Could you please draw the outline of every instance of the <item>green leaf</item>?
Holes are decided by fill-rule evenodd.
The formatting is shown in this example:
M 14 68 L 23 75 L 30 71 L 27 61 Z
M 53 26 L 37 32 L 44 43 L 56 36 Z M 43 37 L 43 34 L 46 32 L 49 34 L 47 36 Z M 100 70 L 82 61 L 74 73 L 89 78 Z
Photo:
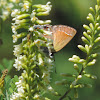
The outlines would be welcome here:
M 14 61 L 12 60 L 8 60 L 4 58 L 2 62 L 3 62 L 3 67 L 4 69 L 8 69 L 8 73 L 12 68 L 14 66 L 12 66 Z
M 0 64 L 0 70 L 1 72 L 5 69 L 3 65 Z
M 14 78 L 11 79 L 10 85 L 9 92 L 12 93 L 15 91 L 16 91 L 16 87 L 15 82 L 18 82 L 18 76 L 16 75 L 15 74 Z

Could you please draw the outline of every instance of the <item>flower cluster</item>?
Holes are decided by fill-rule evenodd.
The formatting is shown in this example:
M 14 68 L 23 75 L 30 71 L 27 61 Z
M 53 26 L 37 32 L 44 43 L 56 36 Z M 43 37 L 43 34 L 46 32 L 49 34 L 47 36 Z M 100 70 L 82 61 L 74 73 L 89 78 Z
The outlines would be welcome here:
M 35 28 L 36 25 L 41 25 L 48 24 L 52 21 L 48 20 L 45 20 L 45 21 L 38 19 L 38 16 L 48 16 L 51 9 L 50 1 L 45 5 L 39 5 L 41 4 L 34 5 L 28 0 L 23 0 L 23 2 L 19 4 L 19 9 L 14 9 L 11 14 L 12 18 L 13 16 L 12 22 L 13 20 L 12 26 L 13 36 L 13 43 L 15 43 L 14 48 L 14 54 L 16 57 L 14 66 L 18 71 L 23 70 L 23 71 L 19 79 L 19 82 L 16 83 L 17 88 L 17 92 L 14 92 L 11 96 L 11 100 L 25 99 L 30 100 L 36 99 L 41 100 L 48 99 L 42 96 L 42 92 L 47 91 L 53 92 L 54 94 L 54 90 L 53 89 L 49 89 L 48 86 L 50 82 L 50 72 L 52 72 L 51 70 L 53 67 L 53 60 L 49 54 L 47 54 L 44 52 L 44 48 L 48 48 L 48 49 L 52 48 L 52 43 L 51 39 L 46 38 L 42 35 L 45 34 L 49 35 L 47 34 L 51 32 L 45 31 L 47 30 Z
M 25 87 L 23 83 L 24 83 L 24 79 L 21 75 L 19 78 L 19 82 L 14 83 L 16 84 L 18 93 L 14 92 L 11 96 L 10 100 L 19 100 L 19 99 L 24 97 L 24 95 L 23 95 L 25 91 L 24 90 Z
M 2 12 L 2 14 L 0 16 L 3 20 L 6 20 L 10 15 L 12 11 L 13 8 L 14 10 L 15 4 L 17 6 L 20 1 L 21 0 L 0 0 L 0 8 Z

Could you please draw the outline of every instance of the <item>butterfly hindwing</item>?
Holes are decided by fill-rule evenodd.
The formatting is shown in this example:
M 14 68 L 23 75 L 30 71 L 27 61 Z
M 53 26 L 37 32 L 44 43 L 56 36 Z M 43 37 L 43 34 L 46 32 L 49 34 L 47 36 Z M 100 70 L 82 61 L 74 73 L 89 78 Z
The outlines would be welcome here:
M 53 43 L 55 51 L 59 51 L 60 50 L 73 38 L 76 33 L 76 30 L 75 29 L 68 26 L 62 25 L 55 25 L 57 26 L 53 26 L 52 33 L 53 31 Z

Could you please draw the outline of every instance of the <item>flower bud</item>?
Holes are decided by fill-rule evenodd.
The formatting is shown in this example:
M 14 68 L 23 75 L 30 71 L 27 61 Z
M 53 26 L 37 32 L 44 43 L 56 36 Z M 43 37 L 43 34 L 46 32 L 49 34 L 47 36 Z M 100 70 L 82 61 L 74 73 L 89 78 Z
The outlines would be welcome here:
M 74 88 L 83 88 L 84 86 L 84 84 L 77 84 L 79 85 L 75 85 Z
M 28 92 L 30 89 L 29 88 L 29 84 L 26 84 L 26 88 Z
M 92 54 L 89 56 L 89 59 L 92 59 L 97 57 L 99 55 L 96 53 Z
M 50 24 L 51 22 L 51 20 L 41 21 L 43 20 L 36 20 L 36 23 L 41 25 L 46 24 Z
M 89 30 L 87 30 L 87 33 L 91 35 L 91 31 Z
M 89 78 L 92 76 L 89 74 L 85 74 L 83 75 Z
M 79 63 L 80 58 L 78 57 L 80 56 L 73 55 L 73 57 L 68 59 L 70 60 L 69 61 L 77 63 Z
M 94 43 L 100 42 L 100 37 L 99 37 L 97 38 L 96 38 L 94 42 L 96 42 Z
M 23 26 L 23 23 L 27 23 L 31 20 L 27 19 L 23 19 L 21 20 L 15 20 L 15 24 L 22 24 Z
M 92 30 L 94 30 L 94 27 L 92 23 L 89 24 L 89 25 Z
M 78 75 L 77 80 L 78 78 L 78 80 L 82 78 L 82 75 Z
M 37 12 L 44 12 L 48 10 L 44 9 L 38 8 L 36 11 Z
M 40 12 L 35 15 L 39 16 L 45 16 L 49 15 L 49 12 L 47 11 L 45 12 Z
M 97 53 L 93 54 L 90 55 L 94 58 L 97 57 Z
M 43 65 L 44 64 L 43 59 L 41 54 L 39 53 L 38 55 L 39 65 Z
M 91 66 L 95 64 L 96 63 L 96 59 L 93 59 L 92 61 L 87 64 L 87 66 Z
M 97 0 L 97 4 L 100 5 L 100 0 Z
M 83 27 L 87 30 L 91 31 L 91 28 L 87 25 L 83 25 Z
M 91 36 L 86 33 L 87 32 L 83 32 L 83 34 L 89 41 L 91 38 Z
M 100 20 L 100 16 L 98 14 L 97 19 L 98 22 Z
M 99 27 L 99 23 L 96 23 L 95 26 L 95 28 Z
M 89 51 L 89 47 L 86 43 L 85 48 L 87 52 L 88 55 Z
M 100 26 L 98 26 L 97 30 L 100 30 Z
M 78 72 L 79 72 L 79 68 L 77 64 L 74 64 L 74 69 Z
M 31 16 L 29 15 L 31 14 L 22 14 L 20 15 L 19 15 L 16 17 L 18 21 L 19 20 L 26 18 Z
M 86 50 L 82 45 L 78 45 L 78 48 L 82 51 L 86 53 Z
M 80 59 L 79 61 L 80 63 L 84 63 L 86 61 L 84 59 Z
M 95 7 L 96 12 L 98 12 L 99 8 L 98 4 L 97 6 L 96 4 Z
M 93 75 L 90 77 L 93 79 L 97 79 L 97 76 Z
M 94 34 L 97 34 L 98 30 L 96 30 L 95 29 Z
M 91 6 L 90 9 L 95 15 L 95 12 L 93 8 Z
M 89 42 L 86 38 L 82 36 L 81 38 L 84 43 L 89 44 Z
M 93 22 L 94 22 L 94 18 L 92 14 L 90 13 L 89 12 L 87 19 Z

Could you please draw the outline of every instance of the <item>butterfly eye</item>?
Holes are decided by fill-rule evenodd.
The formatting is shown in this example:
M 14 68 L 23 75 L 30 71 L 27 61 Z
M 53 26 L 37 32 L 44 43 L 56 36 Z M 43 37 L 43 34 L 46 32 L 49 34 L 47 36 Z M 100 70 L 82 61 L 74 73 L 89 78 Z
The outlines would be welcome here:
M 46 25 L 44 25 L 44 29 L 48 29 L 49 27 Z

